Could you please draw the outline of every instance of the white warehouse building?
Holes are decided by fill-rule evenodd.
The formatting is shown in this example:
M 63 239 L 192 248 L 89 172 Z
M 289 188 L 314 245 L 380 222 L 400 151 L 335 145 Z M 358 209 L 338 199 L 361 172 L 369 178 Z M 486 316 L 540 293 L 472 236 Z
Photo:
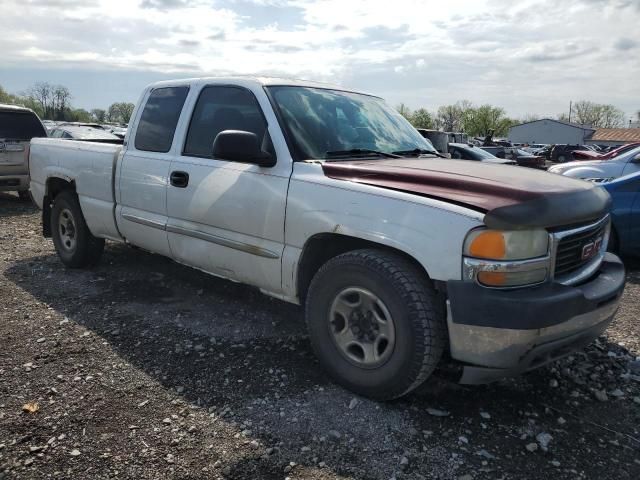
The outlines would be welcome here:
M 552 119 L 541 119 L 516 125 L 510 128 L 508 138 L 512 143 L 531 144 L 585 144 L 587 140 L 593 135 L 596 129 Z

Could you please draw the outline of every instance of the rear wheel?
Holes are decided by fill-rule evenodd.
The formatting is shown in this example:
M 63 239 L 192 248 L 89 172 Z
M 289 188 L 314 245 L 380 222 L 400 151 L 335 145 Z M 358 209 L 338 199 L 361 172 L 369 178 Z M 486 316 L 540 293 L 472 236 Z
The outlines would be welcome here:
M 51 213 L 51 230 L 53 242 L 59 257 L 66 266 L 73 268 L 79 268 L 98 264 L 104 248 L 104 239 L 94 237 L 89 230 L 84 219 L 78 199 L 75 193 L 70 191 L 63 191 L 55 197 Z
M 564 163 L 568 160 L 567 159 L 565 155 L 560 155 L 557 157 L 557 161 L 560 163 Z
M 446 334 L 445 329 L 444 304 L 423 272 L 402 256 L 378 250 L 359 250 L 343 254 L 328 261 L 313 278 L 307 297 L 306 316 L 312 345 L 323 367 L 338 383 L 359 394 L 382 400 L 394 399 L 407 394 L 426 380 L 435 368 L 444 350 Z

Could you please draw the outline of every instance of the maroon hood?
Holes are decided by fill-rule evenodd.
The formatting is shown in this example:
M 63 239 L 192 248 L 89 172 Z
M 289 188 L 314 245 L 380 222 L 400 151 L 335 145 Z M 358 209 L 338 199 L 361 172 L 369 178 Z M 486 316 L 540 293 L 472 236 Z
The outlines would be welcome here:
M 460 160 L 438 159 L 377 159 L 373 160 L 352 160 L 328 162 L 323 163 L 322 168 L 327 177 L 416 194 L 457 204 L 488 214 L 487 217 L 500 217 L 502 222 L 506 221 L 504 214 L 520 210 L 522 214 L 537 217 L 534 223 L 549 226 L 553 223 L 560 225 L 595 218 L 604 214 L 609 202 L 608 195 L 592 184 L 546 172 L 512 166 Z M 509 222 L 517 221 L 518 225 L 531 224 L 532 220 L 513 218 Z M 582 206 L 572 204 L 573 202 L 587 203 Z

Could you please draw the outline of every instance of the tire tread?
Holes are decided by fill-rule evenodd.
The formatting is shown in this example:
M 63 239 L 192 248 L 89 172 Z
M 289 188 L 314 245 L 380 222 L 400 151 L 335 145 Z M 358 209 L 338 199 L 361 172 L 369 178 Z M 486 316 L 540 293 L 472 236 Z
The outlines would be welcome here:
M 423 332 L 416 337 L 416 353 L 407 378 L 411 379 L 410 383 L 396 386 L 395 390 L 373 395 L 378 399 L 391 400 L 404 396 L 422 384 L 431 374 L 437 365 L 443 352 L 446 338 L 443 303 L 428 277 L 409 260 L 398 254 L 376 249 L 365 249 L 347 252 L 331 259 L 320 268 L 311 283 L 308 298 L 312 297 L 319 281 L 327 270 L 356 263 L 377 271 L 391 279 L 390 284 L 407 302 L 410 317 Z M 305 318 L 309 319 L 309 301 Z

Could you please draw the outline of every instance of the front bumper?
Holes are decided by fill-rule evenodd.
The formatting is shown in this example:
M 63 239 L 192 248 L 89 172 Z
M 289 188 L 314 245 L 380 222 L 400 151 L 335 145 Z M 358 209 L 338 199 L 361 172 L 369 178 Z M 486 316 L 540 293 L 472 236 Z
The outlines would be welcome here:
M 29 189 L 29 175 L 25 174 L 23 175 L 18 175 L 8 174 L 6 175 L 0 174 L 0 191 L 25 191 Z
M 474 283 L 459 281 L 448 281 L 447 318 L 452 358 L 465 364 L 460 382 L 469 384 L 486 383 L 505 377 L 513 376 L 538 367 L 564 356 L 589 344 L 604 331 L 617 311 L 625 282 L 625 272 L 623 264 L 615 255 L 607 253 L 597 274 L 585 284 L 570 286 L 552 283 L 536 287 L 508 291 L 484 288 Z

